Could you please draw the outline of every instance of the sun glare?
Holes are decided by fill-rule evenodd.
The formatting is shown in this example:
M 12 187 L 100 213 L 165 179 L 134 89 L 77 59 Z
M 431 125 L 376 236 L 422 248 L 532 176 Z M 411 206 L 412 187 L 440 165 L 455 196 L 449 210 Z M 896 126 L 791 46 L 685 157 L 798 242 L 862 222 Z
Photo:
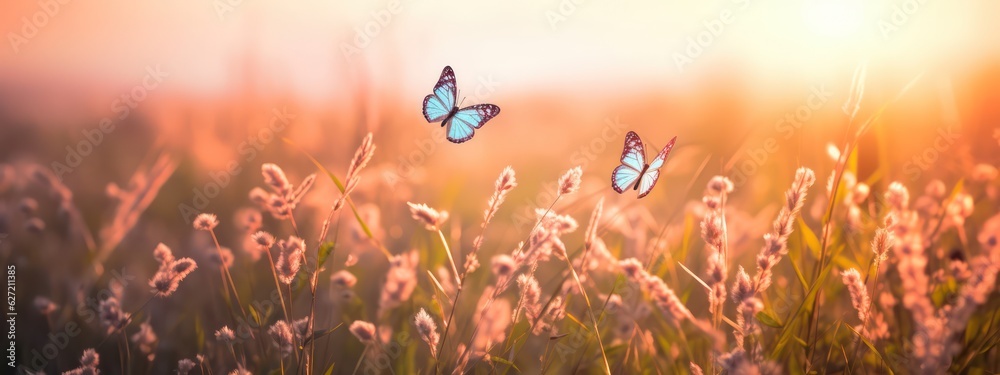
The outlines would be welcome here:
M 853 35 L 859 32 L 865 20 L 865 10 L 864 3 L 860 0 L 812 0 L 806 2 L 803 7 L 803 19 L 812 33 L 827 37 L 845 37 Z

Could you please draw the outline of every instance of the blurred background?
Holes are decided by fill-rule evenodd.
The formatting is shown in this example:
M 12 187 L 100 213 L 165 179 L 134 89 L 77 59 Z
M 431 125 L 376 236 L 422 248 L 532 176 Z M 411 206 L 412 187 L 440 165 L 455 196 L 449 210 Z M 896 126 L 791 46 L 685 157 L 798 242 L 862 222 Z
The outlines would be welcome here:
M 486 245 L 490 252 L 509 250 L 533 217 L 533 208 L 548 206 L 556 177 L 574 165 L 584 167 L 584 192 L 563 209 L 582 221 L 600 195 L 621 207 L 644 207 L 659 225 L 667 225 L 713 174 L 726 174 L 738 185 L 734 197 L 745 210 L 771 217 L 797 166 L 809 166 L 824 180 L 835 161 L 829 155 L 844 143 L 847 132 L 884 108 L 858 149 L 858 178 L 882 187 L 895 179 L 920 186 L 931 177 L 954 181 L 976 163 L 997 164 L 1000 121 L 1000 3 L 995 1 L 859 0 L 592 1 L 564 0 L 488 2 L 413 0 L 342 2 L 243 0 L 164 2 L 42 0 L 6 3 L 0 15 L 0 160 L 18 170 L 40 164 L 65 184 L 81 214 L 79 231 L 97 233 L 108 227 L 128 228 L 117 250 L 107 250 L 107 269 L 135 263 L 140 280 L 155 269 L 150 252 L 157 242 L 169 243 L 178 254 L 193 255 L 208 245 L 189 231 L 191 212 L 216 212 L 225 224 L 238 209 L 251 205 L 246 194 L 261 183 L 260 164 L 271 161 L 282 166 L 295 184 L 316 169 L 303 150 L 341 177 L 362 136 L 372 131 L 377 150 L 354 196 L 394 254 L 404 251 L 415 232 L 403 201 L 417 201 L 450 211 L 456 253 L 472 241 L 477 225 L 496 176 L 508 164 L 516 170 L 520 184 L 498 218 L 497 243 Z M 460 146 L 446 142 L 438 124 L 427 124 L 419 108 L 446 65 L 454 67 L 463 104 L 494 103 L 503 111 Z M 641 201 L 611 193 L 609 175 L 618 162 L 625 133 L 633 129 L 643 138 L 651 155 L 674 135 L 679 140 L 654 191 Z M 37 256 L 62 254 L 51 250 L 24 257 L 6 248 L 3 256 L 23 265 L 24 282 L 37 282 L 28 295 L 68 296 Z M 333 184 L 322 176 L 301 210 L 303 226 L 316 227 L 335 197 Z M 136 226 L 116 221 L 115 191 L 146 188 Z M 845 104 L 861 71 L 865 89 L 855 121 Z M 4 212 L 15 212 L 22 196 L 34 193 L 23 183 L 5 195 Z M 16 234 L 31 220 L 11 213 L 4 225 Z M 75 229 L 51 224 L 41 232 L 61 236 Z M 14 243 L 34 249 L 42 241 L 12 237 Z M 240 232 L 221 236 L 236 250 Z M 379 271 L 370 276 L 370 294 L 377 294 Z

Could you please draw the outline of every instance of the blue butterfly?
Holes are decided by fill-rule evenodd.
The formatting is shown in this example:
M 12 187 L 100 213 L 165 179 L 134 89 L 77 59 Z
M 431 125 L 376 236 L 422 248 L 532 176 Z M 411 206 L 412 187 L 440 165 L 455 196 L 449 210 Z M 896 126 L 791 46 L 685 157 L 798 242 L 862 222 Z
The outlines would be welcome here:
M 433 90 L 433 94 L 426 96 L 423 102 L 423 114 L 426 120 L 431 123 L 440 121 L 442 126 L 446 127 L 446 135 L 448 140 L 454 143 L 463 143 L 473 138 L 476 129 L 480 128 L 488 121 L 497 115 L 501 111 L 498 106 L 491 104 L 479 104 L 459 109 L 456 105 L 457 92 L 455 75 L 451 67 L 446 66 Z
M 667 143 L 651 162 L 647 164 L 643 142 L 635 132 L 629 131 L 626 136 L 621 161 L 622 165 L 615 168 L 612 174 L 612 185 L 615 192 L 622 193 L 629 188 L 640 191 L 637 198 L 642 198 L 648 194 L 658 180 L 659 172 L 676 141 L 676 136 Z

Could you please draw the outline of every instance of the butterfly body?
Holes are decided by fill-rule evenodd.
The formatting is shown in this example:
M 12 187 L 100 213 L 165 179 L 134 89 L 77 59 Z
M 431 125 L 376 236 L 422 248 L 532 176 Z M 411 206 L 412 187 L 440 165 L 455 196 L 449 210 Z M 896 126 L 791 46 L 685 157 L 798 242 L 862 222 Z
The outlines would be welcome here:
M 456 106 L 457 92 L 455 74 L 450 66 L 446 66 L 434 88 L 433 93 L 425 97 L 423 104 L 423 115 L 428 122 L 441 122 L 441 126 L 446 128 L 446 138 L 453 143 L 461 143 L 472 139 L 475 133 L 475 129 L 479 129 L 488 121 L 497 115 L 501 111 L 498 106 L 491 104 L 478 104 L 463 108 Z
M 441 122 L 441 127 L 443 127 L 447 126 L 451 122 L 455 115 L 459 112 L 459 108 L 457 106 L 452 108 L 452 109 L 447 115 Z
M 640 174 L 641 175 L 646 174 L 644 173 L 648 170 L 649 164 L 644 164 L 644 166 Z M 634 184 L 633 185 L 633 189 L 634 191 L 638 191 L 640 184 L 636 183 Z
M 638 199 L 646 196 L 658 180 L 659 172 L 676 141 L 676 137 L 670 140 L 664 147 L 651 161 L 647 163 L 644 146 L 638 135 L 631 131 L 626 134 L 624 149 L 621 158 L 621 165 L 615 168 L 612 174 L 612 188 L 620 194 L 629 189 L 639 192 Z

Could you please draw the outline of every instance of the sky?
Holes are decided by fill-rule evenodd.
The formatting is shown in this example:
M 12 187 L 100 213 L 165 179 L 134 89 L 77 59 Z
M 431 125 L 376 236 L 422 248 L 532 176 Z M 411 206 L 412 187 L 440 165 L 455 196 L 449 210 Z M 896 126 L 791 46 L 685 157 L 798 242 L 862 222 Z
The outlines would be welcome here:
M 1000 54 L 1000 34 L 995 19 L 1000 3 L 987 1 L 735 0 L 711 1 L 640 1 L 620 2 L 579 0 L 494 2 L 409 0 L 359 2 L 315 1 L 222 0 L 191 2 L 139 2 L 116 0 L 95 2 L 47 0 L 4 4 L 0 25 L 6 43 L 0 47 L 0 82 L 17 86 L 78 85 L 84 90 L 113 91 L 141 79 L 147 66 L 161 66 L 172 74 L 170 89 L 196 96 L 220 96 L 246 89 L 234 83 L 252 74 L 265 91 L 296 95 L 315 103 L 334 101 L 362 70 L 376 88 L 420 96 L 444 65 L 454 66 L 461 80 L 498 80 L 508 92 L 602 90 L 612 93 L 656 87 L 686 90 L 704 84 L 720 73 L 741 75 L 751 87 L 772 87 L 785 83 L 848 76 L 859 62 L 866 61 L 872 66 L 891 65 L 896 73 L 916 74 L 929 69 L 961 70 L 996 63 Z

